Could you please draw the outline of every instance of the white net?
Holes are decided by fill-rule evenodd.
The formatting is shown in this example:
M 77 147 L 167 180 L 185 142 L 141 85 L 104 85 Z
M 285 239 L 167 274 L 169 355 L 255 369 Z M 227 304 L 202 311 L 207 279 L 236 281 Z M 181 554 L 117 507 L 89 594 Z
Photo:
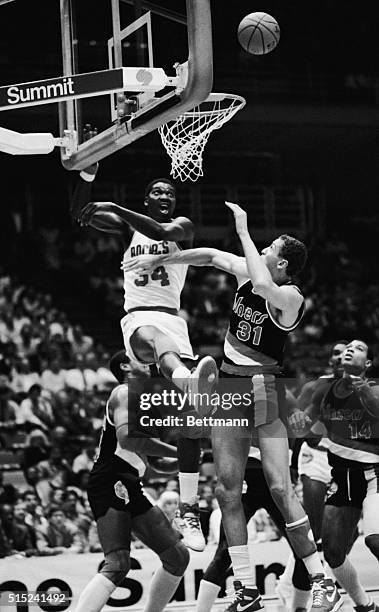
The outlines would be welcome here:
M 178 116 L 175 120 L 161 126 L 158 130 L 163 144 L 171 160 L 171 175 L 176 179 L 183 181 L 188 179 L 194 182 L 203 175 L 202 165 L 204 148 L 212 131 L 219 129 L 237 113 L 247 103 L 243 97 L 232 94 L 210 94 L 206 101 L 192 110 Z

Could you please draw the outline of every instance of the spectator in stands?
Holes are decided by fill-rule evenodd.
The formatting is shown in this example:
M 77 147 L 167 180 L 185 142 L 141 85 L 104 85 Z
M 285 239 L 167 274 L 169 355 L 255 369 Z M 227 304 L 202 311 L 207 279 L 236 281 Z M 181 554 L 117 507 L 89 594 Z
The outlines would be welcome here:
M 169 479 L 166 484 L 165 490 L 168 491 L 174 491 L 178 492 L 179 491 L 179 487 L 178 482 L 176 479 Z
M 65 388 L 66 381 L 65 374 L 65 370 L 61 367 L 61 363 L 59 359 L 55 358 L 50 360 L 49 367 L 42 372 L 41 379 L 41 384 L 43 388 L 49 390 L 52 394 L 56 394 Z
M 167 517 L 171 524 L 175 517 L 176 512 L 179 506 L 179 494 L 175 491 L 164 491 L 160 496 L 157 503 L 158 507 L 162 510 Z
M 33 384 L 28 391 L 28 397 L 21 402 L 17 417 L 17 423 L 22 424 L 28 424 L 29 429 L 39 428 L 47 432 L 50 430 L 54 423 L 52 407 L 48 399 L 42 396 L 42 387 L 38 384 Z
M 14 504 L 17 499 L 17 489 L 11 484 L 4 484 L 4 473 L 0 468 L 0 504 Z
M 74 459 L 72 466 L 72 471 L 76 474 L 83 470 L 88 471 L 92 470 L 96 449 L 95 445 L 90 447 L 83 448 L 82 452 Z
M 46 493 L 50 498 L 51 491 L 56 488 L 61 488 L 66 486 L 70 479 L 72 473 L 71 468 L 67 460 L 63 458 L 61 449 L 55 445 L 51 449 L 50 455 L 48 459 L 39 463 L 37 467 L 40 473 L 39 489 L 41 489 L 42 483 L 46 489 Z M 43 499 L 47 499 L 45 495 Z
M 92 350 L 84 355 L 84 368 L 83 372 L 86 388 L 86 390 L 91 390 L 89 391 L 97 390 L 98 386 L 98 377 L 97 375 L 98 363 L 96 355 Z
M 0 446 L 8 447 L 11 445 L 12 439 L 16 429 L 16 417 L 18 409 L 18 405 L 11 398 L 12 391 L 9 385 L 8 378 L 0 374 Z
M 22 527 L 26 527 L 28 532 L 32 548 L 26 551 L 24 555 L 28 557 L 37 554 L 36 545 L 36 532 L 33 526 L 26 523 L 26 514 L 25 505 L 22 501 L 18 501 L 14 506 L 14 520 L 17 525 Z
M 28 556 L 33 552 L 33 547 L 28 528 L 24 525 L 17 523 L 14 516 L 14 506 L 7 504 L 0 505 L 0 519 L 3 532 L 5 536 L 5 544 L 6 552 L 5 556 L 22 553 Z
M 37 497 L 37 496 L 33 490 L 27 489 L 23 494 L 22 498 L 24 506 L 25 514 L 25 525 L 32 527 L 35 533 L 40 529 L 47 527 L 47 520 L 44 515 L 42 507 Z
M 41 340 L 38 336 L 37 338 L 33 332 L 32 324 L 28 323 L 23 326 L 18 337 L 14 340 L 17 347 L 18 353 L 21 358 L 31 358 L 36 354 L 38 346 Z
M 40 380 L 39 376 L 37 372 L 32 372 L 31 369 L 29 359 L 25 358 L 16 363 L 14 371 L 12 374 L 11 387 L 15 393 L 20 394 L 27 394 L 31 387 L 36 384 L 39 384 Z
M 80 536 L 76 527 L 68 521 L 60 506 L 51 505 L 47 513 L 48 525 L 37 532 L 37 548 L 40 555 L 44 556 L 48 556 L 66 553 L 79 553 L 83 552 L 83 545 Z
M 203 533 L 206 538 L 208 538 L 210 517 L 213 510 L 213 503 L 214 493 L 212 487 L 209 485 L 205 484 L 200 487 L 200 498 L 199 502 L 200 514 L 200 520 Z
M 70 342 L 72 347 L 73 353 L 77 355 L 79 354 L 83 356 L 87 353 L 92 350 L 93 345 L 93 341 L 90 336 L 84 335 L 82 327 L 76 324 L 68 334 L 68 339 Z
M 87 389 L 87 382 L 84 371 L 85 369 L 84 362 L 84 358 L 82 354 L 76 354 L 73 359 L 73 367 L 67 370 L 65 377 L 66 386 L 77 390 L 82 392 Z
M 99 363 L 97 371 L 97 385 L 100 392 L 104 391 L 108 391 L 117 384 L 117 382 L 114 376 L 111 372 L 108 367 L 110 356 L 107 352 L 100 352 Z
M 26 446 L 24 449 L 22 466 L 25 471 L 29 467 L 36 465 L 40 462 L 45 460 L 49 457 L 50 451 L 50 446 L 47 437 L 44 432 L 39 429 L 32 430 L 27 438 Z
M 76 491 L 72 489 L 68 489 L 64 494 L 62 507 L 66 517 L 70 522 L 76 526 L 83 545 L 83 550 L 88 549 L 88 537 L 91 524 L 91 519 L 85 512 L 84 508 L 80 502 L 79 497 Z

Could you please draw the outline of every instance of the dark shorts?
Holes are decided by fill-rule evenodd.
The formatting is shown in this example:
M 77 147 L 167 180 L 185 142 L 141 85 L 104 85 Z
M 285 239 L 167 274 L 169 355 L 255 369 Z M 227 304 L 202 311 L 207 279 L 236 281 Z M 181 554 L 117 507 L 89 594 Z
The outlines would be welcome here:
M 145 513 L 153 506 L 145 494 L 139 477 L 133 473 L 128 474 L 124 471 L 121 473 L 113 473 L 95 474 L 91 473 L 88 486 L 88 498 L 95 520 L 105 515 L 109 508 L 128 513 L 132 518 Z
M 364 469 L 356 469 L 340 468 L 332 467 L 332 479 L 327 496 L 326 505 L 341 507 L 349 506 L 361 509 L 367 493 L 367 481 Z
M 227 393 L 238 394 L 243 396 L 243 401 L 241 406 L 233 407 L 226 414 L 222 407 L 217 412 L 217 416 L 238 417 L 248 418 L 250 426 L 257 427 L 265 424 L 269 424 L 281 417 L 285 407 L 285 386 L 283 377 L 280 375 L 267 373 L 257 374 L 248 377 L 224 372 L 220 369 L 219 391 L 220 395 Z

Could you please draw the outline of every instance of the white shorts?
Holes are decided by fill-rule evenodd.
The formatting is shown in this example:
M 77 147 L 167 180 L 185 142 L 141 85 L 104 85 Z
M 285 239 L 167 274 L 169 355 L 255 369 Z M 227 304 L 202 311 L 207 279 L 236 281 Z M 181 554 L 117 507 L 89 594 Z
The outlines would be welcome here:
M 121 321 L 121 325 L 124 341 L 125 350 L 128 357 L 133 360 L 141 363 L 134 354 L 130 344 L 130 338 L 137 329 L 144 326 L 153 326 L 173 340 L 177 346 L 180 357 L 195 360 L 188 333 L 187 322 L 179 316 L 160 311 L 152 310 L 147 311 L 143 310 L 133 312 L 124 316 Z M 151 364 L 155 363 L 152 360 Z
M 331 468 L 329 464 L 326 450 L 320 450 L 317 448 L 311 448 L 305 441 L 300 450 L 298 463 L 299 467 L 299 476 L 304 475 L 310 478 L 310 479 L 319 481 L 325 484 L 329 484 L 331 480 Z

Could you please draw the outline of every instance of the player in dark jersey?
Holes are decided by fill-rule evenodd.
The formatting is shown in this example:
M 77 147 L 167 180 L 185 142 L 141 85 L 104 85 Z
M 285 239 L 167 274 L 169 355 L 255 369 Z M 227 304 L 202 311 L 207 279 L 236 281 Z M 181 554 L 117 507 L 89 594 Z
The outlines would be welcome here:
M 122 350 L 111 359 L 111 369 L 121 384 L 113 390 L 107 404 L 98 457 L 91 472 L 88 485 L 88 497 L 97 525 L 100 542 L 104 551 L 105 561 L 99 572 L 89 583 L 81 594 L 75 612 L 100 612 L 112 593 L 121 582 L 130 569 L 130 545 L 132 532 L 160 557 L 162 565 L 154 575 L 149 587 L 148 599 L 143 612 L 162 612 L 174 593 L 189 562 L 189 554 L 181 539 L 181 535 L 173 528 L 160 508 L 153 506 L 143 490 L 141 481 L 147 462 L 147 456 L 170 457 L 176 456 L 176 448 L 158 440 L 157 431 L 138 431 L 138 415 L 139 401 L 137 377 L 144 376 L 139 364 L 130 364 L 129 371 L 125 370 L 126 358 Z M 135 389 L 130 391 L 131 377 Z
M 142 363 L 157 365 L 161 374 L 171 381 L 178 389 L 195 397 L 197 392 L 209 394 L 217 380 L 217 368 L 214 359 L 209 356 L 202 358 L 193 370 L 184 363 L 183 359 L 195 359 L 189 339 L 187 325 L 183 318 L 179 316 L 180 296 L 185 280 L 187 268 L 184 264 L 179 270 L 177 266 L 161 267 L 152 274 L 138 278 L 131 274 L 124 273 L 125 300 L 124 305 L 126 313 L 121 322 L 125 347 L 129 357 Z M 71 216 L 82 225 L 118 235 L 124 244 L 124 259 L 132 259 L 140 253 L 148 252 L 155 253 L 175 252 L 192 246 L 194 235 L 194 226 L 191 220 L 182 216 L 173 218 L 176 205 L 176 187 L 168 178 L 157 178 L 147 185 L 143 204 L 145 215 L 110 202 L 90 202 L 91 186 L 98 168 L 96 164 L 81 172 L 71 204 Z M 181 499 L 181 522 L 185 543 L 195 550 L 201 551 L 206 547 L 200 524 L 198 501 L 198 467 L 200 455 L 200 441 L 182 439 L 177 447 L 180 461 L 179 484 Z
M 347 555 L 363 509 L 363 527 L 366 545 L 375 557 L 379 560 L 379 398 L 379 385 L 366 377 L 366 373 L 372 362 L 372 356 L 368 345 L 360 340 L 354 340 L 347 345 L 342 357 L 343 377 L 324 387 L 324 394 L 314 393 L 311 407 L 307 411 L 307 416 L 312 416 L 312 421 L 318 417 L 325 427 L 328 438 L 328 457 L 332 470 L 332 478 L 336 491 L 326 500 L 322 529 L 322 537 L 325 557 L 337 579 L 353 600 L 358 612 L 377 612 L 378 608 L 365 592 L 359 581 L 357 573 Z M 309 425 L 308 420 L 297 417 L 295 425 L 298 431 L 305 431 Z
M 323 509 L 327 492 L 331 479 L 331 469 L 328 462 L 327 453 L 327 440 L 316 435 L 309 438 L 297 438 L 294 442 L 291 464 L 299 472 L 302 484 L 303 506 L 309 518 L 311 527 L 320 552 L 322 546 L 321 537 Z M 290 422 L 295 418 L 298 411 L 303 415 L 303 411 L 311 405 L 313 393 L 324 393 L 326 387 L 343 375 L 343 368 L 341 364 L 342 354 L 347 344 L 347 340 L 339 340 L 332 346 L 329 359 L 330 373 L 325 374 L 318 378 L 305 383 L 297 399 L 295 410 L 291 410 Z M 287 609 L 307 608 L 307 602 L 309 598 L 309 593 L 293 587 L 292 576 L 294 561 L 292 554 L 287 563 L 285 572 L 281 576 L 276 587 L 276 591 Z
M 306 259 L 306 247 L 296 239 L 285 235 L 279 237 L 260 254 L 248 234 L 246 213 L 237 205 L 229 204 L 235 216 L 236 226 L 245 254 L 244 258 L 213 249 L 194 249 L 170 256 L 147 256 L 130 263 L 128 269 L 148 270 L 165 261 L 184 262 L 195 265 L 211 265 L 235 275 L 238 283 L 229 326 L 224 345 L 224 358 L 220 369 L 221 383 L 223 376 L 227 378 L 228 390 L 237 392 L 250 391 L 253 404 L 245 408 L 251 424 L 246 428 L 212 427 L 212 444 L 218 478 L 217 494 L 221 509 L 235 578 L 236 600 L 228 607 L 227 612 L 254 612 L 263 607 L 253 579 L 253 570 L 248 551 L 246 522 L 241 501 L 241 494 L 244 472 L 250 445 L 251 427 L 257 427 L 263 468 L 270 491 L 285 520 L 289 538 L 298 556 L 303 559 L 313 583 L 313 609 L 325 612 L 336 611 L 343 603 L 333 582 L 325 578 L 322 566 L 310 528 L 309 521 L 292 487 L 289 469 L 289 452 L 287 431 L 279 415 L 284 403 L 285 389 L 281 374 L 284 345 L 289 332 L 300 322 L 304 309 L 304 299 L 300 291 L 292 282 L 292 277 L 302 269 Z

